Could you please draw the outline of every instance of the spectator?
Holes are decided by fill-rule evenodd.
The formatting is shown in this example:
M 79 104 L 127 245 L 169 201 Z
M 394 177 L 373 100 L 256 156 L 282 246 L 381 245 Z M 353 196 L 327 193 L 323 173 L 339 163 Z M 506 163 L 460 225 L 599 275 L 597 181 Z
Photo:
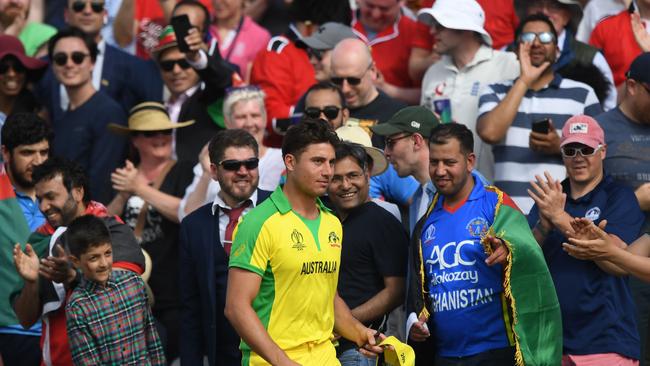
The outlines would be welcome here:
M 128 127 L 117 125 L 108 125 L 115 133 L 128 133 L 133 147 L 132 161 L 127 159 L 125 167 L 116 169 L 111 176 L 113 187 L 118 193 L 107 207 L 110 214 L 122 217 L 127 225 L 131 227 L 142 248 L 150 255 L 153 267 L 148 283 L 154 295 L 155 303 L 152 310 L 155 318 L 161 322 L 165 329 L 165 353 L 167 359 L 172 360 L 178 357 L 180 320 L 179 315 L 180 302 L 179 297 L 178 237 L 179 225 L 178 210 L 180 198 L 191 181 L 192 173 L 192 165 L 187 162 L 173 160 L 172 155 L 172 131 L 190 125 L 194 122 L 172 124 L 162 103 L 147 102 L 136 105 L 131 111 Z
M 70 268 L 66 242 L 62 236 L 66 227 L 77 217 L 90 214 L 103 218 L 109 229 L 114 245 L 113 255 L 114 259 L 113 268 L 119 268 L 143 274 L 145 262 L 142 252 L 133 235 L 132 230 L 113 217 L 109 217 L 106 208 L 96 201 L 91 201 L 88 192 L 88 180 L 82 168 L 74 162 L 59 158 L 51 158 L 33 170 L 33 178 L 37 197 L 40 201 L 40 208 L 47 221 L 30 236 L 23 252 L 18 245 L 14 247 L 14 261 L 24 281 L 24 287 L 14 289 L 12 296 L 14 309 L 22 327 L 30 327 L 42 317 L 43 321 L 41 341 L 44 364 L 61 365 L 69 365 L 73 364 L 66 328 L 65 308 L 68 290 L 72 289 L 79 283 L 75 271 Z
M 296 104 L 305 92 L 315 81 L 314 70 L 311 65 L 306 50 L 298 48 L 296 42 L 300 39 L 310 36 L 320 25 L 329 22 L 350 23 L 350 6 L 347 0 L 322 1 L 316 0 L 295 0 L 289 5 L 292 22 L 289 29 L 285 35 L 272 37 L 265 50 L 260 51 L 253 62 L 250 80 L 252 84 L 259 85 L 264 91 L 266 95 L 267 125 L 267 137 L 265 137 L 265 146 L 280 148 L 282 141 L 282 136 L 288 127 L 293 123 L 291 117 L 294 113 Z
M 371 174 L 375 175 L 380 171 L 374 169 L 374 159 L 366 152 L 371 152 L 380 159 L 385 159 L 378 149 L 345 142 L 336 147 L 336 158 L 332 177 L 328 190 L 328 196 L 336 209 L 337 215 L 342 222 L 343 236 L 341 255 L 341 268 L 337 291 L 356 319 L 368 327 L 381 330 L 386 329 L 389 313 L 403 303 L 408 247 L 408 236 L 398 220 L 387 211 L 371 201 L 368 194 Z M 362 356 L 353 342 L 341 339 L 337 348 L 337 356 L 343 366 L 372 365 L 376 361 Z M 367 231 L 369 227 L 375 227 L 376 230 Z
M 47 64 L 46 62 L 26 56 L 24 49 L 20 41 L 16 38 L 12 36 L 0 34 L 0 128 L 3 125 L 6 119 L 10 114 L 22 112 L 35 113 L 40 110 L 40 105 L 28 87 L 28 83 L 36 81 L 39 79 Z
M 76 218 L 70 225 L 66 233 L 66 237 L 72 263 L 83 275 L 81 282 L 72 292 L 66 306 L 67 327 L 74 365 L 82 365 L 116 363 L 134 363 L 163 366 L 167 364 L 149 305 L 144 281 L 132 271 L 112 271 L 113 259 L 111 237 L 108 229 L 102 219 L 89 215 Z
M 629 243 L 638 236 L 644 219 L 632 190 L 617 182 L 603 170 L 603 161 L 607 152 L 604 131 L 593 118 L 578 114 L 566 121 L 562 133 L 561 145 L 563 161 L 567 172 L 567 178 L 561 182 L 546 174 L 545 179 L 538 175 L 529 192 L 535 203 L 528 217 L 529 224 L 544 253 L 557 293 L 562 313 L 563 345 L 563 364 L 582 364 L 588 362 L 600 364 L 636 364 L 640 358 L 640 347 L 635 318 L 635 310 L 627 279 L 616 267 L 605 261 L 583 261 L 573 258 L 564 251 L 561 244 L 567 240 L 566 233 L 573 231 L 572 223 L 573 217 L 584 217 L 598 224 L 605 221 L 607 232 Z M 608 296 L 593 296 L 597 293 Z
M 474 0 L 438 0 L 432 8 L 420 10 L 418 19 L 429 26 L 436 39 L 434 50 L 443 57 L 429 68 L 424 77 L 420 104 L 437 113 L 447 122 L 451 120 L 464 124 L 474 133 L 476 133 L 476 120 L 478 116 L 478 105 L 479 91 L 482 86 L 503 80 L 512 79 L 520 74 L 515 54 L 498 51 L 491 49 L 492 39 L 484 27 L 485 15 L 480 5 Z M 489 180 L 493 180 L 494 160 L 490 147 L 477 138 L 474 148 L 477 161 L 477 167 Z
M 227 129 L 243 129 L 252 135 L 257 140 L 259 155 L 259 186 L 261 190 L 271 191 L 275 189 L 280 182 L 284 167 L 280 149 L 267 147 L 262 144 L 265 130 L 266 112 L 264 104 L 264 94 L 258 87 L 240 87 L 230 91 L 224 102 L 224 118 Z M 181 201 L 178 214 L 181 219 L 194 210 L 214 200 L 220 190 L 219 181 L 212 179 L 208 149 L 206 145 L 201 152 L 198 163 L 194 168 L 194 178 L 191 184 L 187 188 Z
M 403 15 L 401 10 L 402 0 L 359 0 L 358 4 L 359 8 L 352 22 L 352 27 L 361 35 L 363 40 L 371 47 L 372 57 L 376 63 L 376 70 L 378 77 L 374 81 L 380 89 L 390 96 L 410 104 L 417 104 L 420 98 L 420 78 L 419 73 L 409 74 L 410 63 L 427 65 L 419 68 L 423 70 L 432 62 L 432 40 L 425 26 Z
M 106 94 L 97 91 L 92 84 L 92 73 L 97 55 L 96 45 L 92 38 L 77 28 L 70 28 L 61 31 L 50 40 L 48 47 L 49 57 L 53 64 L 53 71 L 56 78 L 65 88 L 69 98 L 69 105 L 61 117 L 51 120 L 55 135 L 52 146 L 54 154 L 78 162 L 87 173 L 90 180 L 90 197 L 100 202 L 109 202 L 112 195 L 110 184 L 110 174 L 122 159 L 125 148 L 125 140 L 110 133 L 106 127 L 109 122 L 124 124 L 127 118 L 121 106 Z
M 576 40 L 574 36 L 576 20 L 580 18 L 582 10 L 579 0 L 534 0 L 525 3 L 527 16 L 540 13 L 548 16 L 554 26 L 557 36 L 557 45 L 559 49 L 559 55 L 553 66 L 557 72 L 566 78 L 586 83 L 594 89 L 604 109 L 608 110 L 616 106 L 617 94 L 611 69 L 604 57 L 596 48 Z
M 22 31 L 26 23 L 30 8 L 30 0 L 0 0 L 0 34 L 4 34 L 18 37 Z
M 378 76 L 378 70 L 367 45 L 359 39 L 345 39 L 337 44 L 332 52 L 331 81 L 342 89 L 345 98 L 345 102 L 350 111 L 350 117 L 361 120 L 365 128 L 386 122 L 395 112 L 405 107 L 404 103 L 392 98 L 376 87 L 374 83 Z M 384 143 L 382 137 L 372 136 L 373 146 L 383 149 Z
M 13 268 L 10 248 L 17 243 L 24 243 L 30 232 L 43 223 L 46 219 L 39 210 L 34 187 L 33 170 L 49 157 L 49 144 L 53 134 L 46 122 L 33 114 L 17 113 L 9 117 L 3 127 L 2 152 L 4 163 L 0 169 L 0 190 L 5 192 L 0 209 L 0 222 L 3 228 L 0 232 L 0 267 L 5 269 L 0 279 L 0 286 L 3 295 L 0 299 L 0 355 L 8 365 L 16 364 L 37 366 L 40 362 L 39 338 L 41 331 L 40 322 L 25 328 L 21 326 L 11 306 L 10 295 L 15 288 L 22 286 L 21 279 Z
M 146 101 L 157 101 L 162 100 L 162 81 L 153 64 L 145 62 L 109 44 L 103 39 L 101 31 L 107 12 L 104 2 L 99 2 L 87 0 L 68 0 L 65 15 L 66 22 L 69 26 L 78 28 L 93 38 L 97 47 L 97 54 L 94 64 L 91 81 L 94 89 L 103 92 L 121 105 L 126 114 L 134 105 Z M 38 95 L 49 111 L 51 120 L 60 120 L 71 101 L 64 86 L 55 78 L 53 67 L 48 70 L 37 88 Z
M 455 123 L 438 125 L 431 133 L 429 140 L 429 172 L 438 192 L 426 214 L 417 224 L 411 242 L 410 292 L 407 302 L 407 332 L 411 340 L 421 342 L 430 337 L 434 340 L 436 365 L 513 365 L 524 364 L 559 365 L 561 358 L 561 322 L 559 305 L 543 255 L 528 227 L 524 216 L 507 194 L 491 186 L 484 186 L 479 177 L 472 172 L 475 159 L 473 152 L 473 134 L 466 126 Z
M 186 39 L 190 47 L 190 52 L 184 53 L 179 50 L 175 35 L 172 27 L 168 26 L 162 34 L 154 54 L 160 70 L 164 84 L 170 90 L 170 96 L 165 104 L 169 115 L 172 122 L 192 120 L 196 121 L 192 126 L 176 131 L 174 138 L 174 151 L 179 161 L 188 161 L 195 164 L 201 148 L 213 135 L 225 127 L 220 123 L 221 113 L 212 113 L 210 106 L 219 101 L 225 94 L 225 89 L 232 84 L 233 71 L 221 58 L 218 52 L 209 57 L 207 53 L 203 48 L 203 41 L 197 28 L 191 28 Z
M 518 48 L 521 76 L 514 80 L 491 85 L 484 88 L 479 99 L 479 118 L 477 124 L 478 135 L 487 143 L 494 145 L 493 150 L 495 162 L 494 184 L 509 194 L 524 213 L 528 213 L 533 204 L 533 200 L 526 193 L 529 181 L 546 170 L 554 177 L 565 179 L 565 169 L 560 159 L 559 135 L 555 128 L 561 129 L 570 116 L 578 114 L 596 115 L 602 111 L 594 92 L 588 85 L 564 78 L 554 70 L 552 66 L 557 57 L 557 35 L 552 22 L 545 15 L 537 14 L 522 20 L 517 32 Z M 532 130 L 533 122 L 548 119 L 548 123 L 542 122 L 542 127 L 549 127 L 545 133 L 542 128 L 537 132 Z
M 337 364 L 335 350 L 330 338 L 333 331 L 361 347 L 366 355 L 382 352 L 375 344 L 375 331 L 367 328 L 355 319 L 336 291 L 340 265 L 342 228 L 338 219 L 329 212 L 318 198 L 325 193 L 332 173 L 331 165 L 335 158 L 334 147 L 339 141 L 329 125 L 319 120 L 306 120 L 289 129 L 283 143 L 283 155 L 287 170 L 287 183 L 272 193 L 270 198 L 252 210 L 237 227 L 229 267 L 225 314 L 242 338 L 242 358 L 254 364 L 268 362 L 279 364 Z M 269 283 L 274 289 L 274 297 L 258 296 L 269 290 Z
M 259 173 L 257 168 L 258 150 L 257 141 L 246 131 L 239 129 L 220 131 L 209 143 L 210 175 L 222 188 L 215 197 L 214 201 L 203 206 L 190 214 L 182 221 L 180 237 L 181 287 L 182 318 L 181 327 L 181 362 L 186 365 L 202 364 L 205 355 L 210 366 L 235 366 L 241 364 L 241 354 L 238 349 L 239 338 L 230 324 L 223 314 L 226 295 L 227 269 L 234 229 L 240 217 L 246 214 L 269 196 L 270 192 L 258 188 Z
M 327 81 L 330 77 L 331 57 L 332 49 L 342 40 L 348 38 L 357 38 L 357 36 L 351 28 L 342 24 L 334 22 L 327 22 L 319 27 L 317 31 L 310 36 L 299 40 L 297 44 L 306 46 L 310 62 L 315 70 L 315 77 L 318 82 Z
M 283 0 L 257 0 L 253 1 L 244 1 L 244 9 L 245 13 L 261 26 L 268 30 L 272 36 L 280 35 L 286 32 L 290 25 L 288 4 Z
M 213 26 L 210 27 L 210 33 L 218 42 L 219 49 L 225 60 L 233 63 L 237 65 L 244 80 L 249 81 L 250 69 L 257 53 L 264 49 L 270 39 L 270 35 L 268 31 L 260 26 L 248 16 L 244 14 L 243 0 L 227 1 L 214 0 L 214 7 L 215 13 Z
M 631 2 L 628 9 L 617 14 L 603 19 L 594 27 L 588 43 L 602 51 L 613 72 L 615 84 L 619 89 L 625 80 L 625 74 L 633 60 L 643 52 L 636 40 L 632 26 L 632 14 L 637 13 L 647 24 L 647 20 L 650 19 L 650 2 L 646 0 L 640 0 Z
M 632 0 L 592 0 L 587 2 L 584 8 L 582 16 L 576 32 L 576 39 L 581 42 L 588 43 L 592 32 L 597 23 L 609 16 L 614 15 L 628 8 Z

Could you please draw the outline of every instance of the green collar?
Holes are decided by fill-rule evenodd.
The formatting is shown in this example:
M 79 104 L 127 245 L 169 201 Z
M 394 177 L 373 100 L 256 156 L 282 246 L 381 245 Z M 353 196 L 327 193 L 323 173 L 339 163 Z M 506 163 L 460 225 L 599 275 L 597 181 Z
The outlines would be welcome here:
M 287 198 L 282 189 L 282 186 L 278 186 L 275 190 L 271 195 L 270 198 L 276 207 L 279 212 L 284 215 L 285 214 L 292 210 L 292 208 Z M 320 198 L 316 198 L 316 204 L 320 211 L 326 211 L 330 212 L 331 210 L 321 202 Z

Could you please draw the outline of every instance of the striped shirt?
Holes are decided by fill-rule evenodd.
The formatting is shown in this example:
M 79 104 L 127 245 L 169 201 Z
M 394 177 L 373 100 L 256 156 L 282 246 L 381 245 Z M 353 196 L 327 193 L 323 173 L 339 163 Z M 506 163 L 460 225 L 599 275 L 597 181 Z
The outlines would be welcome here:
M 546 170 L 556 179 L 565 179 L 566 172 L 560 155 L 548 155 L 529 149 L 529 136 L 532 129 L 532 123 L 550 117 L 559 135 L 566 120 L 572 116 L 580 114 L 595 116 L 603 112 L 592 88 L 583 83 L 563 78 L 557 73 L 548 86 L 538 91 L 528 90 L 520 103 L 517 113 L 503 140 L 493 146 L 495 166 L 494 184 L 498 187 L 508 193 L 524 213 L 528 214 L 534 203 L 527 193 L 530 181 L 535 179 L 535 175 L 543 175 Z M 485 86 L 479 100 L 479 118 L 491 111 L 503 100 L 514 84 L 515 80 Z
M 85 280 L 73 291 L 66 306 L 67 328 L 74 365 L 166 365 L 164 353 L 148 303 L 143 280 L 133 272 L 125 270 L 114 270 L 105 287 L 93 281 Z

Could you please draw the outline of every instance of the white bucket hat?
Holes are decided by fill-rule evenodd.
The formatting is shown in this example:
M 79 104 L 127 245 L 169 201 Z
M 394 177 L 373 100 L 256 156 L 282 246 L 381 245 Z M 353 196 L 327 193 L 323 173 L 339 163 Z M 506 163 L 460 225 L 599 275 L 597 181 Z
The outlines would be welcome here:
M 421 9 L 418 13 L 418 20 L 423 23 L 431 26 L 435 22 L 449 29 L 474 31 L 480 33 L 486 44 L 492 46 L 492 38 L 484 28 L 485 20 L 485 13 L 476 0 L 437 0 L 431 8 L 427 8 Z

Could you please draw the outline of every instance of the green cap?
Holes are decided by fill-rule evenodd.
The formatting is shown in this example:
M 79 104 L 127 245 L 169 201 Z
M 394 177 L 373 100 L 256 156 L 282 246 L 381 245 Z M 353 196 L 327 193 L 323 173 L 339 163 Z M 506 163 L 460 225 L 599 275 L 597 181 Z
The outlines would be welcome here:
M 391 117 L 387 122 L 378 124 L 374 126 L 370 127 L 373 133 L 382 136 L 390 136 L 401 132 L 418 133 L 427 138 L 430 136 L 431 132 L 440 122 L 436 115 L 426 108 L 421 106 L 410 106 L 400 110 Z

